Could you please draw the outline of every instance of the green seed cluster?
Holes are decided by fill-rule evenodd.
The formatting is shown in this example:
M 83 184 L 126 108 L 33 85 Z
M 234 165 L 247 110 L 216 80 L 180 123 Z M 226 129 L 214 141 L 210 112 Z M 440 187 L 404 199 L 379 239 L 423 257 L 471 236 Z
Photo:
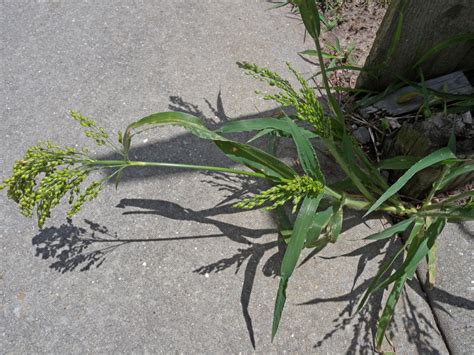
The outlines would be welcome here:
M 90 129 L 84 131 L 85 136 L 94 140 L 98 146 L 102 146 L 106 144 L 109 137 L 105 130 L 102 128 L 97 126 L 96 122 L 89 118 L 83 116 L 77 112 L 73 111 L 70 111 L 70 116 L 75 120 L 79 122 L 82 126 Z
M 100 192 L 102 191 L 103 187 L 101 183 L 96 181 L 92 181 L 90 185 L 80 194 L 74 200 L 74 194 L 75 192 L 70 195 L 69 203 L 71 204 L 71 208 L 67 215 L 70 218 L 80 210 L 82 206 L 85 202 L 90 201 L 97 197 Z
M 234 207 L 244 209 L 252 209 L 261 206 L 266 203 L 272 203 L 265 208 L 268 210 L 272 210 L 286 203 L 287 201 L 292 200 L 293 208 L 293 213 L 295 212 L 298 205 L 302 198 L 308 195 L 316 196 L 316 195 L 320 194 L 324 187 L 321 182 L 309 176 L 305 175 L 306 176 L 298 176 L 289 181 L 270 188 L 250 198 L 247 198 L 235 204 Z
M 327 138 L 331 136 L 331 125 L 329 119 L 325 119 L 323 109 L 313 89 L 308 84 L 304 77 L 299 73 L 288 63 L 287 64 L 289 69 L 297 79 L 301 86 L 300 90 L 296 91 L 287 80 L 284 79 L 276 73 L 268 69 L 259 67 L 254 64 L 244 62 L 242 63 L 237 63 L 241 68 L 245 69 L 247 74 L 259 80 L 267 83 L 271 86 L 278 87 L 281 91 L 275 94 L 263 94 L 263 99 L 267 100 L 271 100 L 276 102 L 283 106 L 291 106 L 295 108 L 297 112 L 297 118 L 302 121 L 309 122 L 320 136 Z M 257 95 L 262 93 L 257 91 Z
M 7 196 L 18 204 L 22 214 L 31 218 L 35 209 L 40 229 L 44 224 L 46 218 L 50 217 L 51 211 L 65 195 L 69 193 L 69 202 L 72 206 L 70 215 L 76 213 L 84 203 L 96 197 L 101 188 L 101 184 L 94 182 L 81 194 L 80 187 L 92 170 L 87 167 L 86 157 L 82 153 L 71 147 L 61 148 L 49 142 L 41 142 L 37 145 L 29 148 L 22 159 L 14 163 L 12 175 L 3 181 L 0 189 L 8 188 Z

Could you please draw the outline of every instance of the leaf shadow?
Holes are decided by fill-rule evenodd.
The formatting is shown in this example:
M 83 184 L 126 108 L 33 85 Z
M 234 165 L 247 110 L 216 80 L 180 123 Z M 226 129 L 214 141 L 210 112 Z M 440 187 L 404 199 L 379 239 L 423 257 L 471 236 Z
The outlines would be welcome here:
M 360 299 L 371 282 L 371 278 L 362 279 L 365 266 L 368 262 L 375 262 L 374 258 L 384 255 L 378 262 L 379 266 L 388 261 L 401 246 L 401 242 L 397 240 L 388 241 L 381 240 L 363 246 L 349 253 L 323 259 L 329 259 L 349 257 L 359 257 L 358 264 L 351 290 L 343 295 L 336 297 L 323 298 L 319 297 L 299 304 L 303 306 L 345 302 L 346 305 L 333 321 L 335 324 L 333 329 L 327 333 L 314 345 L 315 349 L 319 348 L 338 332 L 352 332 L 352 340 L 350 345 L 347 349 L 347 353 L 374 353 L 373 337 L 376 332 L 376 322 L 383 308 L 384 290 L 377 291 L 370 297 L 362 310 L 358 313 L 354 314 Z M 409 281 L 401 297 L 401 301 L 403 312 L 398 312 L 401 317 L 401 321 L 398 325 L 403 325 L 403 329 L 398 329 L 397 322 L 391 321 L 386 334 L 387 339 L 393 338 L 395 334 L 405 332 L 408 342 L 415 345 L 418 353 L 440 354 L 436 347 L 434 334 L 441 336 L 435 323 L 427 317 L 425 312 L 418 310 L 413 297 L 419 297 L 426 301 L 426 295 L 423 291 L 417 278 Z M 460 304 L 458 297 L 451 295 L 449 304 Z M 400 259 L 392 267 L 392 271 L 400 267 Z M 393 347 L 392 351 L 396 351 L 396 347 L 389 342 L 389 346 Z

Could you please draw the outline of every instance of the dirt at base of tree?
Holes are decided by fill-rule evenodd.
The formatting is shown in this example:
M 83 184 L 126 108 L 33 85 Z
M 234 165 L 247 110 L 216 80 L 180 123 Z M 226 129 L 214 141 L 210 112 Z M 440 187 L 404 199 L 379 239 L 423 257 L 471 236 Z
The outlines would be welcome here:
M 327 14 L 332 19 L 340 18 L 339 24 L 331 30 L 322 35 L 323 46 L 329 44 L 334 43 L 338 37 L 343 49 L 347 49 L 352 43 L 355 47 L 352 53 L 356 66 L 363 66 L 375 39 L 377 31 L 381 23 L 386 11 L 386 6 L 381 1 L 369 0 L 344 0 L 339 8 L 333 13 Z M 354 88 L 358 74 L 357 72 L 346 72 L 343 76 L 344 82 Z

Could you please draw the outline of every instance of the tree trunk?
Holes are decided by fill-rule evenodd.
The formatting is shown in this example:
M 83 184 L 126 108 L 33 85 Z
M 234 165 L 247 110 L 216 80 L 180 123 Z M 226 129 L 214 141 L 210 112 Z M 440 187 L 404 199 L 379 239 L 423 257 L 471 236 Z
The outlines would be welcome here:
M 392 0 L 377 34 L 374 44 L 364 66 L 367 71 L 361 72 L 356 87 L 380 91 L 392 83 L 400 80 L 399 77 L 419 81 L 419 70 L 413 67 L 422 56 L 435 46 L 455 36 L 466 35 L 464 39 L 438 52 L 420 66 L 425 79 L 429 79 L 459 70 L 474 69 L 474 0 Z

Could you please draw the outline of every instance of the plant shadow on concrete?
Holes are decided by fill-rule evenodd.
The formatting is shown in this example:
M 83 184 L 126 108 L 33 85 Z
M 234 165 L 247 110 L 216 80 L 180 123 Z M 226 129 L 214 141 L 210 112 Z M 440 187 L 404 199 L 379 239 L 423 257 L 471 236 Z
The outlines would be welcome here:
M 50 268 L 62 273 L 77 271 L 87 271 L 93 268 L 99 268 L 116 249 L 133 243 L 182 241 L 225 237 L 242 245 L 233 255 L 218 260 L 213 263 L 196 268 L 194 272 L 200 275 L 208 273 L 219 273 L 231 268 L 237 273 L 244 267 L 244 279 L 240 298 L 243 316 L 246 323 L 250 341 L 255 348 L 255 341 L 251 315 L 248 310 L 255 280 L 261 263 L 266 255 L 272 254 L 261 268 L 264 277 L 278 277 L 283 253 L 283 243 L 276 240 L 264 243 L 254 241 L 267 234 L 277 233 L 277 229 L 249 229 L 215 220 L 211 216 L 235 213 L 229 204 L 205 210 L 195 211 L 167 201 L 140 199 L 123 199 L 117 207 L 122 208 L 139 208 L 131 211 L 124 211 L 124 215 L 138 214 L 157 215 L 178 220 L 193 221 L 218 227 L 222 233 L 204 235 L 154 238 L 153 239 L 121 238 L 105 226 L 85 219 L 88 229 L 75 226 L 70 220 L 59 227 L 49 227 L 44 229 L 33 238 L 32 242 L 36 250 L 36 256 L 52 261 Z M 333 319 L 334 328 L 323 336 L 313 347 L 318 348 L 337 332 L 346 331 L 352 327 L 352 341 L 348 350 L 357 349 L 362 352 L 373 351 L 371 336 L 375 329 L 374 317 L 378 315 L 382 307 L 382 292 L 377 293 L 369 302 L 367 308 L 357 316 L 357 322 L 351 325 L 351 316 L 370 279 L 365 280 L 357 286 L 364 264 L 378 256 L 387 243 L 381 242 L 370 244 L 343 255 L 331 257 L 359 257 L 358 267 L 352 288 L 348 293 L 338 297 L 315 298 L 300 305 L 305 306 L 313 306 L 328 303 L 345 303 L 337 318 Z M 405 293 L 403 300 L 404 310 L 403 323 L 411 343 L 415 344 L 421 353 L 436 353 L 436 349 L 428 343 L 432 333 L 437 331 L 410 300 L 410 296 Z M 463 308 L 467 304 L 470 310 L 474 309 L 473 302 L 436 288 L 435 292 L 442 293 L 447 304 Z M 417 280 L 409 283 L 410 289 L 424 297 Z M 397 245 L 391 242 L 382 263 L 397 249 Z M 350 223 L 344 225 L 344 230 L 348 230 L 354 226 L 355 219 L 349 219 Z M 394 334 L 397 330 L 395 324 L 389 331 Z M 442 308 L 441 303 L 436 306 Z
M 391 258 L 399 247 L 399 242 L 388 242 L 384 240 L 369 244 L 345 254 L 328 257 L 319 256 L 323 259 L 330 259 L 350 257 L 358 257 L 357 271 L 350 291 L 341 296 L 325 298 L 315 298 L 299 305 L 304 306 L 320 306 L 326 303 L 341 303 L 345 305 L 336 318 L 332 320 L 334 328 L 323 336 L 314 346 L 315 349 L 321 347 L 323 343 L 329 340 L 338 332 L 346 332 L 351 328 L 353 336 L 351 343 L 347 349 L 347 353 L 373 353 L 372 336 L 376 331 L 376 319 L 382 310 L 383 302 L 383 292 L 378 292 L 368 301 L 367 306 L 364 310 L 356 314 L 357 302 L 363 294 L 370 282 L 370 277 L 357 284 L 364 270 L 366 264 L 381 255 L 385 256 L 378 262 L 380 266 Z M 410 291 L 403 294 L 402 300 L 404 311 L 402 317 L 403 329 L 398 329 L 397 323 L 392 322 L 387 332 L 392 339 L 394 334 L 401 331 L 405 331 L 409 342 L 416 345 L 419 354 L 425 353 L 436 354 L 440 352 L 430 343 L 433 333 L 438 333 L 437 329 L 423 313 L 417 310 L 416 304 L 410 301 L 410 293 L 416 293 L 424 300 L 425 296 L 417 280 L 415 279 L 408 283 Z M 397 264 L 393 265 L 394 270 L 401 265 Z M 355 313 L 355 322 L 353 318 Z
M 137 208 L 131 211 L 125 211 L 123 215 L 142 214 L 157 215 L 176 220 L 192 221 L 217 227 L 221 233 L 205 235 L 147 239 L 124 239 L 109 231 L 107 227 L 86 220 L 89 230 L 74 225 L 70 220 L 61 226 L 45 228 L 32 239 L 38 257 L 54 260 L 50 267 L 61 273 L 79 270 L 84 271 L 101 266 L 109 255 L 119 247 L 138 242 L 150 242 L 183 241 L 192 239 L 227 238 L 242 245 L 235 254 L 194 270 L 196 274 L 217 273 L 235 266 L 235 273 L 239 272 L 246 261 L 240 299 L 243 313 L 251 343 L 256 348 L 251 315 L 248 310 L 252 291 L 259 266 L 266 255 L 273 253 L 261 268 L 265 277 L 278 277 L 284 248 L 284 243 L 280 239 L 261 244 L 254 241 L 265 235 L 277 233 L 277 228 L 251 229 L 216 220 L 212 216 L 240 213 L 238 209 L 232 208 L 233 202 L 255 192 L 259 187 L 252 178 L 218 173 L 202 173 L 205 177 L 202 181 L 221 191 L 226 195 L 222 201 L 213 208 L 202 210 L 192 210 L 170 201 L 146 199 L 122 199 L 117 208 Z M 364 265 L 380 254 L 386 243 L 380 242 L 367 245 L 341 257 L 359 257 L 358 267 L 351 291 L 342 296 L 331 298 L 316 298 L 303 304 L 312 305 L 335 302 L 349 302 L 334 321 L 334 328 L 315 344 L 315 349 L 339 331 L 345 331 L 348 327 L 353 326 L 353 339 L 350 349 L 358 349 L 362 351 L 374 351 L 371 345 L 371 333 L 375 334 L 375 321 L 382 308 L 382 293 L 380 292 L 369 301 L 369 306 L 357 316 L 360 322 L 350 326 L 350 319 L 358 300 L 369 283 L 369 278 L 356 287 L 357 281 L 361 276 Z M 171 139 L 175 143 L 168 141 L 148 144 L 131 149 L 131 154 L 153 159 L 158 151 L 165 155 L 159 158 L 165 161 L 189 160 L 189 153 L 201 155 L 222 166 L 236 165 L 226 160 L 218 150 L 209 150 L 209 144 L 187 133 Z M 437 352 L 429 343 L 430 331 L 435 331 L 429 323 L 410 301 L 409 296 L 404 294 L 405 315 L 403 321 L 411 340 L 421 352 Z M 215 107 L 208 100 L 204 99 L 209 108 L 219 122 L 206 117 L 197 105 L 184 101 L 181 97 L 175 96 L 170 97 L 169 109 L 202 117 L 213 130 L 229 119 L 225 112 L 220 92 Z M 122 179 L 122 183 L 136 179 L 157 178 L 165 174 L 177 174 L 183 172 L 176 169 L 162 170 L 143 168 L 141 173 L 136 171 L 132 174 L 125 174 Z M 356 212 L 345 216 L 343 230 L 347 230 L 362 222 Z M 470 302 L 440 290 L 445 296 L 446 303 L 460 307 Z M 282 111 L 278 108 L 265 112 L 238 118 L 240 119 L 271 116 Z M 159 149 L 161 145 L 180 147 L 183 141 L 190 141 L 189 146 L 178 150 Z M 391 243 L 382 263 L 387 260 L 399 246 Z M 409 284 L 416 293 L 423 293 L 415 280 Z M 316 256 L 319 250 L 315 249 L 303 260 L 302 264 Z M 283 150 L 286 159 L 292 157 L 291 152 Z M 239 134 L 240 139 L 247 137 L 243 134 Z
M 308 34 L 313 38 L 321 69 L 321 75 L 331 112 L 326 112 L 313 87 L 288 63 L 288 67 L 301 86 L 299 92 L 277 73 L 252 63 L 242 62 L 237 64 L 249 75 L 281 90 L 278 94 L 264 94 L 263 98 L 284 106 L 294 106 L 297 114 L 228 122 L 216 131 L 209 130 L 198 116 L 203 115 L 197 106 L 187 105 L 178 97 L 171 97 L 173 106 L 184 107 L 181 112 L 160 112 L 145 117 L 128 125 L 124 133 L 119 130 L 115 144 L 106 131 L 91 119 L 71 111 L 71 117 L 86 128 L 84 134 L 99 146 L 106 146 L 115 152 L 114 159 L 97 159 L 88 155 L 88 150 L 57 146 L 50 142 L 41 142 L 27 150 L 23 159 L 15 161 L 12 174 L 0 188 L 8 190 L 7 196 L 16 202 L 24 216 L 38 216 L 38 226 L 42 228 L 52 209 L 67 195 L 71 208 L 66 215 L 73 216 L 87 202 L 97 197 L 107 181 L 113 178 L 118 186 L 124 170 L 135 167 L 168 167 L 229 173 L 264 179 L 273 186 L 251 197 L 246 197 L 233 206 L 251 210 L 268 202 L 267 209 L 278 209 L 290 201 L 295 213 L 302 202 L 293 227 L 279 228 L 281 238 L 288 246 L 279 250 L 281 268 L 272 326 L 272 340 L 276 335 L 286 301 L 287 286 L 304 248 L 319 248 L 336 242 L 341 232 L 345 208 L 366 211 L 364 217 L 376 211 L 387 213 L 402 220 L 396 224 L 366 238 L 375 241 L 390 238 L 403 231 L 411 231 L 405 243 L 391 259 L 380 268 L 357 307 L 357 312 L 363 309 L 371 294 L 394 284 L 375 329 L 375 350 L 381 352 L 398 299 L 405 291 L 423 259 L 428 263 L 428 284 L 433 285 L 436 272 L 436 241 L 448 222 L 472 219 L 474 203 L 473 191 L 466 191 L 440 201 L 437 197 L 456 177 L 473 171 L 472 159 L 457 157 L 456 152 L 456 135 L 452 133 L 447 146 L 425 156 L 399 156 L 377 164 L 370 160 L 347 126 L 344 109 L 336 99 L 326 71 L 320 39 L 322 18 L 313 0 L 295 1 Z M 101 266 L 107 254 L 121 246 L 138 240 L 121 239 L 109 234 L 108 230 L 89 222 L 93 234 L 81 244 L 77 237 L 85 230 L 69 226 L 75 234 L 70 240 L 55 241 L 56 231 L 52 229 L 33 240 L 44 258 L 54 257 L 60 260 L 54 267 L 64 270 L 77 268 L 82 263 L 81 270 Z M 136 155 L 148 154 L 148 147 L 159 148 L 157 152 L 167 151 L 162 142 L 130 150 L 133 137 L 143 132 L 164 125 L 178 125 L 202 139 L 214 142 L 220 150 L 232 160 L 248 167 L 253 171 L 228 168 L 225 162 L 219 166 L 186 164 L 178 158 L 218 162 L 223 158 L 213 159 L 216 151 L 197 144 L 195 139 L 187 141 L 183 135 L 165 141 L 166 147 L 176 142 L 179 148 L 157 161 L 138 161 Z M 191 236 L 186 238 L 228 237 L 241 244 L 253 245 L 246 238 L 259 238 L 260 234 L 246 230 L 234 235 L 230 226 L 213 218 L 216 209 L 231 208 L 227 203 L 202 211 L 188 210 L 176 204 L 160 200 L 123 200 L 119 207 L 132 206 L 146 210 L 125 213 L 144 213 L 214 225 L 222 232 L 217 235 Z M 224 269 L 228 264 L 241 266 L 247 258 L 255 270 L 266 251 L 283 244 L 278 240 L 259 249 L 240 250 L 238 255 L 197 269 L 197 273 Z M 423 170 L 434 166 L 438 168 L 436 179 L 423 201 L 404 198 L 402 190 L 413 177 Z M 311 139 L 318 137 L 349 179 L 338 185 L 327 182 Z M 275 137 L 292 137 L 297 150 L 300 167 L 292 167 L 274 154 Z M 252 146 L 231 140 L 220 134 L 258 131 L 258 136 L 270 135 L 269 145 L 271 154 Z M 243 299 L 242 305 L 252 343 L 255 347 L 252 323 L 247 309 L 255 275 L 253 271 L 253 278 Z M 110 174 L 81 190 L 90 173 L 107 170 Z M 206 102 L 217 119 L 227 120 L 220 94 L 216 108 Z M 382 172 L 389 169 L 406 170 L 392 186 Z M 154 177 L 161 174 L 138 173 L 136 178 Z M 91 244 L 108 243 L 105 248 L 92 250 Z M 348 295 L 350 301 L 358 296 L 354 288 Z M 416 334 L 429 336 L 430 332 L 417 330 Z M 405 261 L 394 268 L 399 257 Z M 359 269 L 354 285 L 361 274 Z M 434 351 L 427 346 L 423 351 Z M 131 180 L 130 174 L 123 180 Z

